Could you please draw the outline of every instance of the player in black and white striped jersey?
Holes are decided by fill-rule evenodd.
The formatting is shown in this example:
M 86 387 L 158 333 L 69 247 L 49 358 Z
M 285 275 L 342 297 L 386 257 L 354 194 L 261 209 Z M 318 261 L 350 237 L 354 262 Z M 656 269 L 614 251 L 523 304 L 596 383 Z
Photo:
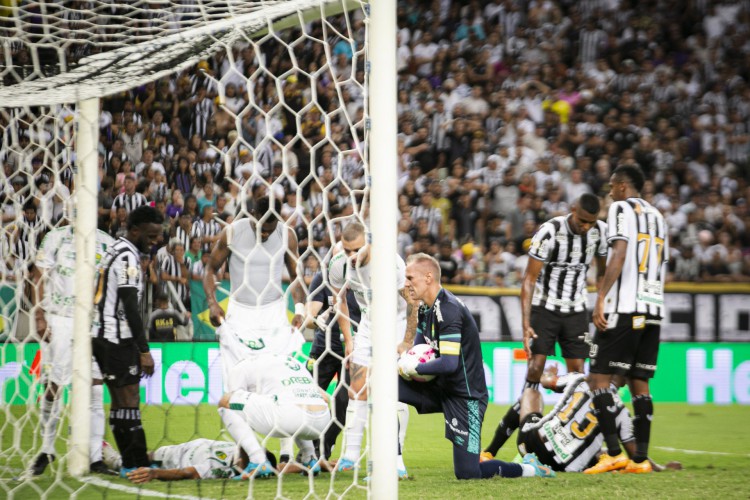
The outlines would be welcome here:
M 586 307 L 586 289 L 588 269 L 596 256 L 598 277 L 603 277 L 607 250 L 606 243 L 607 225 L 596 218 L 601 204 L 597 196 L 585 193 L 576 201 L 570 214 L 556 217 L 544 223 L 534 235 L 529 251 L 529 260 L 522 284 L 521 295 L 524 348 L 529 358 L 528 368 L 523 391 L 538 388 L 547 358 L 555 353 L 555 344 L 559 343 L 569 371 L 583 373 L 585 359 L 589 352 L 589 346 L 584 339 L 589 327 L 589 316 Z M 492 442 L 482 453 L 482 459 L 491 459 L 520 424 L 520 399 L 508 411 L 498 426 Z
M 154 371 L 154 362 L 150 352 L 140 312 L 144 285 L 140 256 L 155 244 L 162 229 L 163 217 L 154 207 L 142 206 L 130 213 L 126 235 L 118 239 L 110 248 L 101 263 L 95 294 L 95 318 L 92 329 L 92 350 L 110 392 L 112 400 L 110 410 L 109 423 L 123 459 L 122 465 L 126 472 L 136 467 L 150 465 L 146 452 L 146 440 L 141 421 L 139 383 L 142 376 L 151 376 Z
M 638 195 L 644 184 L 644 175 L 638 167 L 625 165 L 616 168 L 610 180 L 612 203 L 608 214 L 609 232 L 608 240 L 610 247 L 606 272 L 599 287 L 593 318 L 597 331 L 591 354 L 591 385 L 594 392 L 594 402 L 609 453 L 602 456 L 598 464 L 584 472 L 596 473 L 622 469 L 626 472 L 640 473 L 653 471 L 647 457 L 653 406 L 648 382 L 655 374 L 659 347 L 660 325 L 664 310 L 663 292 L 668 254 L 667 226 L 661 213 Z M 612 415 L 607 409 L 615 401 L 609 385 L 615 375 L 627 376 L 633 396 L 634 422 L 636 441 L 636 453 L 631 461 L 621 452 Z

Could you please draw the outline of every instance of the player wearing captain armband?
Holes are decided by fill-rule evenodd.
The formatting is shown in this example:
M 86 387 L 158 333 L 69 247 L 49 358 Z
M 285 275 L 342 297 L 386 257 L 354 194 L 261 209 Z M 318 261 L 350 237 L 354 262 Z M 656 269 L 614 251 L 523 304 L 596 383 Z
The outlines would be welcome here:
M 61 410 L 60 389 L 72 382 L 73 320 L 75 300 L 75 284 L 76 248 L 74 229 L 70 224 L 52 230 L 46 234 L 37 253 L 33 274 L 36 284 L 36 293 L 33 297 L 37 305 L 35 314 L 37 331 L 41 338 L 42 364 L 43 368 L 42 377 L 47 389 L 40 401 L 40 426 L 42 437 L 42 448 L 31 468 L 32 475 L 40 475 L 55 458 L 55 442 Z M 105 429 L 102 377 L 98 364 L 92 360 L 90 466 L 91 472 L 110 473 L 102 460 L 102 445 Z M 104 231 L 97 230 L 95 256 L 97 266 L 115 240 Z
M 597 220 L 600 204 L 599 198 L 591 194 L 584 194 L 575 203 L 569 215 L 556 217 L 544 223 L 534 235 L 528 254 L 530 258 L 524 276 L 521 291 L 522 317 L 524 348 L 529 359 L 524 389 L 538 387 L 547 357 L 555 353 L 555 344 L 559 343 L 569 372 L 583 372 L 584 364 L 590 348 L 583 338 L 589 332 L 589 314 L 586 307 L 588 270 L 595 257 L 598 277 L 603 276 L 607 251 L 606 240 L 606 223 Z M 497 427 L 493 440 L 481 454 L 483 459 L 492 458 L 519 425 L 520 398 L 507 412 Z
M 249 214 L 253 217 L 237 219 L 222 230 L 209 258 L 203 283 L 210 310 L 210 321 L 217 328 L 220 344 L 225 388 L 230 391 L 234 389 L 233 382 L 228 375 L 231 368 L 246 358 L 263 354 L 277 354 L 290 352 L 289 346 L 302 336 L 297 329 L 301 326 L 304 315 L 304 291 L 297 280 L 298 244 L 295 232 L 279 222 L 281 206 L 279 201 L 263 197 L 254 201 Z M 215 274 L 228 258 L 231 290 L 226 316 L 217 301 Z M 295 301 L 295 314 L 291 327 L 288 320 L 282 285 L 282 275 L 285 267 L 290 279 L 290 291 Z
M 597 473 L 620 469 L 633 473 L 647 473 L 652 471 L 648 456 L 653 405 L 648 382 L 655 375 L 660 339 L 660 325 L 664 312 L 664 284 L 666 276 L 666 262 L 669 254 L 667 225 L 661 213 L 638 195 L 644 184 L 644 175 L 638 167 L 625 165 L 616 168 L 610 179 L 612 203 L 608 215 L 608 241 L 610 246 L 606 271 L 598 290 L 593 320 L 597 330 L 591 355 L 590 380 L 596 411 L 608 450 L 601 458 L 599 463 L 584 472 Z M 620 451 L 614 415 L 606 409 L 614 404 L 614 397 L 610 385 L 615 375 L 627 376 L 633 400 L 636 452 L 631 460 Z
M 338 324 L 344 336 L 347 357 L 351 354 L 349 363 L 350 383 L 350 399 L 346 414 L 345 435 L 342 455 L 337 464 L 337 471 L 349 471 L 358 468 L 362 440 L 367 419 L 368 371 L 370 366 L 372 349 L 371 336 L 378 332 L 371 332 L 370 314 L 369 310 L 371 286 L 370 247 L 366 240 L 365 226 L 358 222 L 351 222 L 345 226 L 342 232 L 341 251 L 335 254 L 329 263 L 328 278 L 336 299 L 336 306 L 338 313 Z M 397 286 L 399 293 L 397 308 L 396 341 L 400 343 L 407 328 L 407 315 L 412 323 L 416 323 L 416 309 L 408 305 L 404 297 L 404 260 L 397 256 L 396 261 Z M 397 458 L 397 469 L 400 480 L 408 477 L 402 454 L 409 414 L 406 405 L 397 405 L 397 414 L 399 421 L 399 450 Z M 360 323 L 352 342 L 350 314 L 344 294 L 352 290 L 361 311 Z
M 420 413 L 443 413 L 445 420 L 445 436 L 453 445 L 453 460 L 455 477 L 459 479 L 477 479 L 498 476 L 509 478 L 528 476 L 554 477 L 554 473 L 549 467 L 542 465 L 533 454 L 526 455 L 522 464 L 507 463 L 497 460 L 488 460 L 481 463 L 479 458 L 482 421 L 488 401 L 478 328 L 468 308 L 450 292 L 441 287 L 439 263 L 432 257 L 422 252 L 409 257 L 406 270 L 406 289 L 413 301 L 422 301 L 424 305 L 420 308 L 417 327 L 408 329 L 404 341 L 408 345 L 428 343 L 437 352 L 436 359 L 420 364 L 415 357 L 402 357 L 399 361 L 399 400 L 412 406 Z M 437 375 L 432 382 L 414 382 L 409 379 L 416 375 Z
M 256 432 L 269 437 L 294 438 L 300 450 L 300 462 L 310 473 L 317 474 L 320 470 L 319 460 L 315 457 L 313 441 L 322 437 L 331 420 L 327 394 L 315 384 L 310 374 L 301 362 L 293 357 L 267 354 L 242 361 L 230 370 L 229 375 L 237 389 L 223 395 L 219 403 L 219 413 L 230 435 L 250 457 L 242 475 L 242 479 L 269 477 L 276 473 L 273 465 L 267 460 L 265 451 L 256 437 Z

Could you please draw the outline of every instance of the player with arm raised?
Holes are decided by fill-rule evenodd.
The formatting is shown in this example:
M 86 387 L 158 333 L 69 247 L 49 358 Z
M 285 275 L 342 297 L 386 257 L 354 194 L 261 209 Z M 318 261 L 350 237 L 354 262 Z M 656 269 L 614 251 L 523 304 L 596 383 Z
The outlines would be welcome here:
M 424 305 L 420 309 L 418 323 L 419 335 L 415 326 L 407 330 L 404 341 L 408 346 L 427 343 L 438 353 L 436 359 L 420 364 L 413 356 L 399 359 L 399 400 L 416 408 L 419 413 L 443 413 L 445 421 L 445 436 L 453 445 L 454 472 L 457 479 L 471 479 L 488 478 L 498 475 L 509 478 L 528 476 L 554 477 L 554 472 L 531 457 L 524 457 L 524 464 L 515 464 L 494 460 L 487 460 L 481 463 L 479 459 L 482 420 L 488 403 L 488 398 L 478 328 L 468 308 L 450 292 L 441 287 L 439 263 L 431 256 L 422 253 L 409 256 L 406 271 L 406 288 L 413 301 L 422 301 Z M 414 375 L 436 375 L 435 379 L 430 383 L 410 381 Z
M 592 349 L 590 369 L 590 383 L 594 396 L 594 405 L 609 453 L 601 455 L 599 463 L 584 472 L 591 474 L 621 469 L 633 473 L 647 473 L 652 471 L 648 456 L 653 405 L 648 382 L 655 374 L 659 347 L 660 325 L 664 310 L 664 285 L 666 274 L 666 261 L 669 255 L 667 226 L 661 213 L 638 195 L 645 181 L 642 171 L 637 166 L 620 166 L 612 173 L 610 195 L 614 201 L 608 211 L 608 241 L 610 246 L 606 271 L 598 290 L 593 320 L 597 330 Z M 633 398 L 636 451 L 632 459 L 620 451 L 614 416 L 608 409 L 614 405 L 611 383 L 615 375 L 627 376 Z
M 584 362 L 589 353 L 589 346 L 583 339 L 589 328 L 589 317 L 586 305 L 586 281 L 589 267 L 596 256 L 597 275 L 603 277 L 607 250 L 606 243 L 606 223 L 597 220 L 600 204 L 599 198 L 591 194 L 584 194 L 576 201 L 570 214 L 553 218 L 542 225 L 533 237 L 528 254 L 530 258 L 523 279 L 521 294 L 523 334 L 524 348 L 529 359 L 526 379 L 522 393 L 528 388 L 537 388 L 548 356 L 554 355 L 556 341 L 560 345 L 569 372 L 583 372 Z M 493 440 L 482 453 L 482 459 L 492 458 L 519 425 L 520 399 L 507 412 L 497 427 Z
M 304 291 L 297 280 L 298 244 L 295 232 L 283 224 L 279 224 L 281 205 L 278 200 L 261 197 L 254 202 L 250 217 L 236 220 L 222 230 L 208 260 L 202 284 L 210 307 L 210 321 L 217 329 L 222 359 L 225 388 L 232 390 L 232 382 L 228 375 L 230 369 L 245 358 L 267 353 L 285 353 L 297 330 L 302 324 L 304 313 Z M 230 256 L 229 269 L 231 292 L 226 316 L 216 300 L 216 279 L 215 274 Z M 295 302 L 295 314 L 291 327 L 287 318 L 282 281 L 282 274 L 285 265 L 290 279 L 290 290 Z
M 42 449 L 31 467 L 32 475 L 41 475 L 49 463 L 55 460 L 55 441 L 61 410 L 60 389 L 71 383 L 73 342 L 73 320 L 75 301 L 75 287 L 76 245 L 73 225 L 65 225 L 52 230 L 46 234 L 37 252 L 34 271 L 36 286 L 36 310 L 35 315 L 37 331 L 42 337 L 41 341 L 43 377 L 46 386 L 44 394 L 40 401 L 40 426 L 42 437 Z M 102 460 L 102 442 L 105 430 L 102 377 L 98 364 L 92 361 L 90 468 L 91 472 L 110 473 Z M 101 230 L 96 231 L 95 256 L 97 266 L 114 242 L 113 238 Z
M 367 420 L 368 371 L 371 361 L 371 336 L 377 332 L 371 332 L 369 310 L 371 287 L 370 247 L 366 240 L 365 226 L 358 222 L 351 222 L 345 226 L 342 232 L 341 246 L 343 251 L 334 255 L 329 265 L 328 277 L 336 298 L 337 320 L 345 341 L 345 351 L 348 358 L 351 353 L 349 364 L 350 384 L 349 400 L 346 416 L 344 447 L 343 454 L 337 464 L 337 471 L 347 471 L 357 469 L 360 457 L 361 445 Z M 410 309 L 404 297 L 404 261 L 397 255 L 397 285 L 399 294 L 397 310 L 396 339 L 400 342 L 407 328 L 407 316 L 416 323 L 416 314 L 410 314 Z M 402 405 L 398 407 L 399 427 L 399 452 L 397 460 L 397 468 L 400 479 L 408 478 L 401 451 L 403 448 L 408 420 L 408 409 Z M 344 294 L 350 290 L 353 292 L 361 312 L 361 320 L 355 336 L 352 340 L 350 316 Z
M 241 479 L 253 477 L 271 477 L 275 472 L 255 434 L 256 432 L 269 437 L 294 438 L 300 450 L 301 462 L 311 473 L 316 474 L 321 470 L 315 455 L 312 440 L 320 438 L 331 421 L 327 394 L 315 384 L 310 374 L 300 361 L 291 356 L 266 354 L 243 360 L 229 371 L 236 389 L 225 394 L 219 402 L 219 413 L 229 433 L 250 457 Z
M 95 319 L 92 332 L 92 349 L 112 398 L 109 419 L 111 429 L 123 459 L 121 476 L 137 467 L 149 465 L 145 433 L 141 424 L 139 383 L 142 376 L 151 376 L 154 371 L 154 361 L 150 354 L 145 330 L 140 314 L 144 283 L 141 262 L 141 253 L 146 253 L 157 241 L 162 229 L 163 216 L 154 208 L 149 206 L 141 206 L 129 214 L 126 235 L 116 240 L 102 261 L 95 293 Z

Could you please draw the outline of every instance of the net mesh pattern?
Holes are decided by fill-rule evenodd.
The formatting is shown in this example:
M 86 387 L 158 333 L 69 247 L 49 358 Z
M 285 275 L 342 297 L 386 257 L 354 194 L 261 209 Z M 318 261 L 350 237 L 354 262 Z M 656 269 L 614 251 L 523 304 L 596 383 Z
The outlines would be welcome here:
M 143 270 L 148 284 L 142 303 L 144 321 L 148 323 L 159 295 L 166 294 L 172 311 L 190 313 L 190 324 L 177 332 L 189 342 L 152 344 L 158 373 L 141 383 L 143 422 L 149 450 L 199 439 L 231 440 L 215 409 L 228 382 L 222 379 L 221 347 L 197 340 L 215 340 L 199 279 L 206 263 L 187 261 L 164 250 L 182 237 L 185 254 L 194 240 L 210 250 L 219 231 L 238 218 L 251 218 L 248 201 L 270 196 L 281 201 L 281 208 L 258 221 L 258 225 L 274 218 L 294 233 L 299 243 L 298 278 L 293 284 L 285 271 L 282 291 L 290 320 L 293 315 L 289 287 L 300 286 L 308 298 L 317 292 L 309 285 L 316 271 L 323 271 L 323 288 L 328 286 L 325 270 L 343 226 L 354 219 L 367 225 L 370 170 L 367 155 L 367 81 L 368 11 L 362 2 L 317 0 L 252 2 L 236 1 L 147 1 L 114 6 L 108 2 L 37 2 L 9 7 L 1 25 L 4 49 L 0 98 L 2 221 L 0 273 L 3 393 L 0 466 L 1 482 L 5 496 L 19 498 L 94 490 L 105 498 L 110 492 L 155 490 L 179 497 L 222 497 L 240 494 L 287 497 L 340 495 L 368 489 L 362 481 L 369 446 L 367 434 L 360 453 L 360 472 L 316 476 L 304 474 L 298 447 L 291 448 L 289 469 L 278 468 L 272 481 L 251 480 L 247 486 L 229 481 L 200 481 L 189 486 L 176 482 L 133 485 L 123 480 L 95 477 L 76 480 L 67 475 L 68 389 L 62 391 L 61 419 L 56 431 L 56 461 L 37 479 L 28 474 L 29 466 L 40 453 L 42 432 L 40 404 L 44 389 L 43 370 L 33 363 L 44 333 L 36 331 L 34 265 L 43 235 L 69 221 L 75 226 L 76 126 L 81 126 L 75 100 L 101 97 L 99 178 L 114 180 L 110 201 L 124 189 L 130 169 L 147 201 L 165 212 L 186 178 L 191 191 L 206 196 L 206 183 L 216 186 L 228 205 L 203 221 L 197 212 L 180 234 L 180 216 L 166 218 L 163 237 Z M 326 303 L 321 313 L 329 318 L 317 332 L 326 337 L 323 355 L 308 361 L 305 348 L 297 354 L 317 382 L 321 358 L 343 359 L 329 347 L 335 312 Z M 289 447 L 278 439 L 285 435 L 294 442 L 300 431 L 290 433 L 277 423 L 258 441 L 278 458 Z M 217 273 L 218 297 L 223 307 L 234 298 L 226 266 Z M 115 238 L 125 233 L 123 210 L 114 207 L 108 224 L 99 225 Z M 332 458 L 340 456 L 343 433 L 334 447 Z M 326 428 L 345 428 L 334 416 Z M 185 163 L 191 175 L 179 177 Z M 35 206 L 36 219 L 24 210 Z M 104 438 L 115 447 L 110 430 Z M 160 99 L 162 88 L 173 97 Z

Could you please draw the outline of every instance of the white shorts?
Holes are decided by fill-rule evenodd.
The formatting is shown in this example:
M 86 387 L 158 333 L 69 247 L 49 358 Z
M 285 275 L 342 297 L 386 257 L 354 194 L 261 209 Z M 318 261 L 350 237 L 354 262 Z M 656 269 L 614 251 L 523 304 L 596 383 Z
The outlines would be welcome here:
M 224 323 L 216 330 L 219 338 L 224 380 L 228 380 L 229 370 L 241 361 L 250 357 L 267 354 L 286 354 L 298 350 L 304 341 L 301 333 L 289 323 L 285 301 L 281 299 L 275 302 L 261 306 L 254 307 L 244 305 L 230 299 Z
M 254 431 L 266 436 L 279 438 L 290 437 L 305 440 L 311 440 L 320 439 L 327 429 L 331 420 L 330 410 L 326 409 L 318 411 L 309 411 L 296 404 L 279 402 L 275 396 L 252 393 L 242 390 L 234 391 L 230 399 L 231 409 L 241 409 L 248 424 Z
M 72 379 L 73 325 L 73 318 L 47 313 L 46 317 L 51 336 L 50 342 L 40 341 L 40 347 L 42 354 L 42 381 L 51 382 L 59 386 L 64 386 L 70 384 Z M 92 379 L 103 379 L 98 365 L 92 355 Z
M 371 324 L 368 317 L 362 316 L 359 326 L 354 337 L 354 345 L 352 357 L 352 362 L 360 366 L 369 367 L 371 362 L 372 357 Z M 405 334 L 406 324 L 406 320 L 399 320 L 396 328 L 396 345 L 394 345 L 394 356 L 396 356 L 396 351 L 395 347 L 403 340 Z

